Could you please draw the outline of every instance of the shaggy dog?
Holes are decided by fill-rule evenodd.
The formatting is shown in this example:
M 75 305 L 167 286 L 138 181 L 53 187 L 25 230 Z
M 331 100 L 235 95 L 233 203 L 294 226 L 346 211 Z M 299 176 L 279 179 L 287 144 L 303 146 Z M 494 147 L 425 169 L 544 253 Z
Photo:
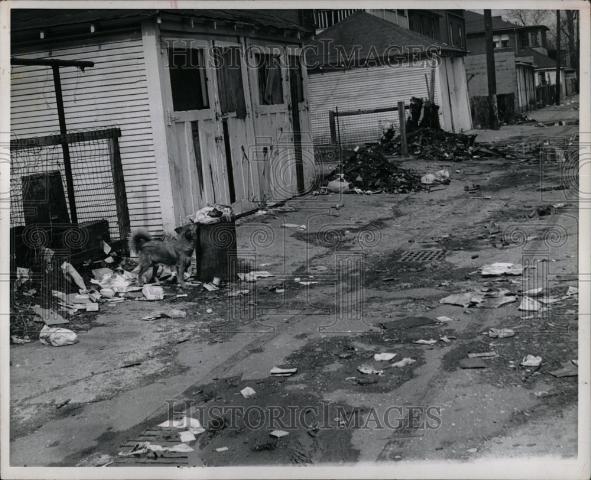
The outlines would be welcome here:
M 138 280 L 141 286 L 143 274 L 152 266 L 153 272 L 152 276 L 155 277 L 158 265 L 163 264 L 176 268 L 176 273 L 179 285 L 183 288 L 185 287 L 184 276 L 186 269 L 190 266 L 193 253 L 198 232 L 198 224 L 189 224 L 178 229 L 178 238 L 174 239 L 157 240 L 153 239 L 149 232 L 143 229 L 137 229 L 132 235 L 130 239 L 130 249 L 135 250 L 139 257 L 139 265 Z

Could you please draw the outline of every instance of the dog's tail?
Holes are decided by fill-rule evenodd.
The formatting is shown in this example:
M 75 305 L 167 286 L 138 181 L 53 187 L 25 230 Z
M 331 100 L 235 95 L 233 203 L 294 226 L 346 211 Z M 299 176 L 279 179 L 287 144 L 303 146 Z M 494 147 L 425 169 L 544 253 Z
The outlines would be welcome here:
M 144 244 L 152 240 L 151 234 L 145 229 L 136 229 L 131 236 L 129 240 L 129 249 L 138 253 L 140 252 Z

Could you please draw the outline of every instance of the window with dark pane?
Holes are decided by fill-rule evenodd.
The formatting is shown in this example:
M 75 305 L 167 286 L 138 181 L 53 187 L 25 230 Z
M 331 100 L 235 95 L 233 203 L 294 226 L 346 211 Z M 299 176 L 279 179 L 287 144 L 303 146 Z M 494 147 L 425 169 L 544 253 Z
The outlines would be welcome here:
M 221 114 L 235 112 L 238 118 L 246 118 L 246 107 L 243 86 L 241 60 L 239 47 L 232 46 L 230 47 L 218 47 L 214 48 L 214 56 L 218 85 L 218 91 L 220 102 Z
M 293 56 L 293 55 L 289 57 L 289 71 L 290 85 L 294 92 L 297 97 L 297 102 L 303 102 L 304 100 L 303 77 L 301 64 L 299 56 Z
M 279 55 L 263 54 L 255 54 L 258 71 L 258 78 L 259 98 L 260 104 L 265 105 L 284 104 L 280 58 Z
M 202 49 L 172 48 L 168 50 L 169 58 L 169 67 L 173 104 L 173 110 L 178 111 L 199 110 L 209 108 L 209 102 L 208 97 L 204 56 Z

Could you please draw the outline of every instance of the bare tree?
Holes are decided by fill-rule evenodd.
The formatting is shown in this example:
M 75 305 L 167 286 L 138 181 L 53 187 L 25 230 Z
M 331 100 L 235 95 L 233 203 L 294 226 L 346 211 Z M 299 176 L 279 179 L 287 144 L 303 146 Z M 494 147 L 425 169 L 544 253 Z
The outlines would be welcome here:
M 527 26 L 545 24 L 548 20 L 550 16 L 551 11 L 547 10 L 536 10 L 518 9 L 513 10 L 507 10 L 504 16 L 507 20 L 522 26 Z

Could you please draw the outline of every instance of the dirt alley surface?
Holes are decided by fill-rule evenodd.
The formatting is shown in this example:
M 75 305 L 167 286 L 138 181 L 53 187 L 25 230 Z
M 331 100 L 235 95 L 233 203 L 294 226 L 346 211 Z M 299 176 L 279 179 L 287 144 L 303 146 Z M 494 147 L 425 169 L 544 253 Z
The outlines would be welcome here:
M 577 205 L 566 163 L 531 158 L 521 161 L 491 158 L 459 163 L 409 161 L 404 163 L 424 173 L 447 167 L 452 183 L 426 192 L 403 194 L 305 196 L 288 202 L 286 211 L 248 217 L 238 223 L 238 253 L 276 276 L 251 283 L 234 284 L 212 293 L 193 286 L 187 298 L 176 298 L 173 285 L 165 289 L 170 294 L 163 302 L 127 301 L 113 306 L 101 305 L 101 311 L 73 347 L 50 348 L 36 342 L 11 348 L 11 465 L 98 465 L 107 457 L 111 466 L 138 464 L 177 465 L 307 464 L 385 460 L 454 459 L 541 454 L 576 456 L 577 377 L 556 378 L 548 373 L 577 358 L 577 296 L 565 296 L 569 286 L 577 286 Z M 157 459 L 116 456 L 142 439 L 163 445 L 178 445 L 178 431 L 156 427 L 172 410 L 197 417 L 208 430 L 198 436 L 191 453 L 168 453 Z M 509 289 L 519 300 L 495 309 L 442 305 L 439 300 L 450 294 L 485 289 Z M 550 296 L 561 299 L 539 314 L 517 311 L 523 291 L 542 285 Z M 479 268 L 493 262 L 523 263 L 527 267 L 522 276 L 483 278 Z M 575 126 L 515 129 L 515 134 L 533 140 L 576 134 Z M 464 369 L 459 366 L 468 353 L 496 351 L 496 357 L 484 359 L 485 368 Z M 170 307 L 187 310 L 187 318 L 143 321 L 145 314 Z M 565 203 L 550 216 L 529 215 L 538 205 Z M 497 339 L 484 335 L 490 327 L 514 329 L 514 337 Z M 540 369 L 519 367 L 520 359 L 529 354 L 542 356 Z M 289 377 L 269 376 L 272 366 L 297 367 L 297 373 Z M 439 255 L 424 261 L 409 259 L 407 251 L 439 251 Z M 374 361 L 374 353 L 397 353 L 392 362 Z M 401 368 L 388 365 L 408 356 L 415 362 Z M 250 289 L 246 296 L 227 297 L 232 289 Z M 249 385 L 257 394 L 245 399 L 239 391 Z M 363 365 L 384 372 L 366 375 L 357 369 Z M 482 190 L 470 195 L 463 187 L 478 183 Z M 276 428 L 290 433 L 279 439 L 268 436 Z M 284 223 L 307 225 L 305 231 L 281 227 Z M 420 340 L 437 340 L 433 345 L 416 344 Z M 564 185 L 567 189 L 543 189 Z

